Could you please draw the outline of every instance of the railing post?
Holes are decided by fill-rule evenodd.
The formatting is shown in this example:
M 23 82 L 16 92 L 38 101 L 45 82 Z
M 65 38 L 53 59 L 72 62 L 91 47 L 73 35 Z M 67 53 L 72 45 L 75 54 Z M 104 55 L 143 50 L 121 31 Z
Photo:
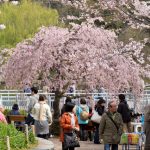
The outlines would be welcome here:
M 29 125 L 25 124 L 25 133 L 27 145 L 28 145 L 29 141 L 29 135 L 28 130 L 28 126 Z
M 14 127 L 15 126 L 14 121 L 11 121 L 11 123 Z
M 9 136 L 6 136 L 6 142 L 7 150 L 10 150 L 10 141 Z
M 33 135 L 35 136 L 35 126 L 33 125 L 31 125 Z

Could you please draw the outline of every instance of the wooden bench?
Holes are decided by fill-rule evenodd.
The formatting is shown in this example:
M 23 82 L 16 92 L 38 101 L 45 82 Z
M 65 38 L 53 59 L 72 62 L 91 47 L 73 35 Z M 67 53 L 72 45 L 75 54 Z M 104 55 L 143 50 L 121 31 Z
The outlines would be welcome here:
M 26 118 L 26 116 L 22 115 L 8 115 L 7 117 L 8 123 L 10 123 L 14 124 L 17 129 L 23 130 L 24 129 L 24 125 Z M 16 122 L 17 122 L 17 123 L 16 124 Z

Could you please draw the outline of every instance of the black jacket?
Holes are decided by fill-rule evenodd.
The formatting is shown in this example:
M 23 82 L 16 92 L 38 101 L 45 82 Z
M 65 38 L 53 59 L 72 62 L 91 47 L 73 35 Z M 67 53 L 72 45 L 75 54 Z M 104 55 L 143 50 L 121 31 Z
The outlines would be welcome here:
M 126 101 L 124 100 L 125 101 L 121 101 L 118 106 L 118 110 L 117 110 L 121 115 L 124 123 L 127 123 L 131 121 L 130 110 L 128 105 Z
M 95 106 L 95 112 L 96 110 L 101 117 L 105 111 L 104 106 L 99 107 Z M 93 125 L 99 127 L 99 123 L 97 123 L 93 122 Z
M 104 107 L 95 107 L 95 109 L 98 113 L 101 117 L 104 112 Z

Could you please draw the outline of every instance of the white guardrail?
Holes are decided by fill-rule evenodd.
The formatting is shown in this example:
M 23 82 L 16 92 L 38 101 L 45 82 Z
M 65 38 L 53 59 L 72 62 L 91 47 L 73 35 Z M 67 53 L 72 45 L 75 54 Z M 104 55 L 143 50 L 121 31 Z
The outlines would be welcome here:
M 27 109 L 27 108 L 29 101 L 29 97 L 27 93 L 23 93 L 22 91 L 14 90 L 8 90 L 10 91 L 4 90 L 0 90 L 0 104 L 2 104 L 5 108 L 10 109 L 11 109 L 13 104 L 16 103 L 18 104 L 20 109 L 28 110 Z M 85 96 L 86 94 L 86 97 L 91 96 L 93 97 L 94 101 L 97 101 L 99 97 L 103 97 L 106 100 L 107 104 L 109 100 L 114 99 L 118 99 L 118 93 L 114 94 L 115 93 L 87 93 L 82 91 L 78 91 L 75 93 L 65 93 L 64 96 L 61 100 L 61 103 L 64 103 L 65 98 L 64 97 L 67 96 Z M 139 96 L 138 102 L 140 106 L 142 109 L 142 111 L 145 105 L 150 104 L 150 93 L 146 92 L 145 94 Z M 53 109 L 53 101 L 54 103 L 55 94 L 53 93 L 42 93 L 42 91 L 39 91 L 39 94 L 44 94 L 47 98 L 48 103 L 51 108 L 52 111 Z M 135 109 L 135 106 L 137 101 L 133 95 L 128 93 L 126 93 L 126 100 L 128 101 L 129 107 Z M 79 98 L 77 98 L 73 100 L 78 106 L 79 103 Z

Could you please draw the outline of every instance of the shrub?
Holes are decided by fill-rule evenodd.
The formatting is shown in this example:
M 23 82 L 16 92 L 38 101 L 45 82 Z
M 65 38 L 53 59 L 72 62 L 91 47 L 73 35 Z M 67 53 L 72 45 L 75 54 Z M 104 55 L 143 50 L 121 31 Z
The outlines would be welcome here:
M 10 138 L 10 145 L 11 149 L 15 150 L 27 148 L 28 146 L 26 140 L 25 134 L 23 132 L 19 131 L 12 125 L 6 125 L 2 123 L 0 123 L 0 148 L 1 150 L 5 150 L 6 148 L 6 142 L 4 142 L 6 138 L 6 136 L 9 136 Z M 29 143 L 31 144 L 35 144 L 36 142 L 35 137 L 32 132 L 29 132 Z
M 20 5 L 15 6 L 10 3 L 7 3 L 0 5 L 0 24 L 4 24 L 6 27 L 6 29 L 2 30 L 0 30 L 0 42 L 1 48 L 10 47 L 14 47 L 16 44 L 24 39 L 32 37 L 38 30 L 38 28 L 42 26 L 42 25 L 46 26 L 53 25 L 58 25 L 58 15 L 57 11 L 53 9 L 49 9 L 40 5 L 40 4 L 29 1 L 23 0 Z
M 27 116 L 27 112 L 23 109 L 19 109 L 20 115 L 23 115 Z M 8 115 L 11 110 L 9 109 L 5 109 L 4 114 L 6 117 Z

